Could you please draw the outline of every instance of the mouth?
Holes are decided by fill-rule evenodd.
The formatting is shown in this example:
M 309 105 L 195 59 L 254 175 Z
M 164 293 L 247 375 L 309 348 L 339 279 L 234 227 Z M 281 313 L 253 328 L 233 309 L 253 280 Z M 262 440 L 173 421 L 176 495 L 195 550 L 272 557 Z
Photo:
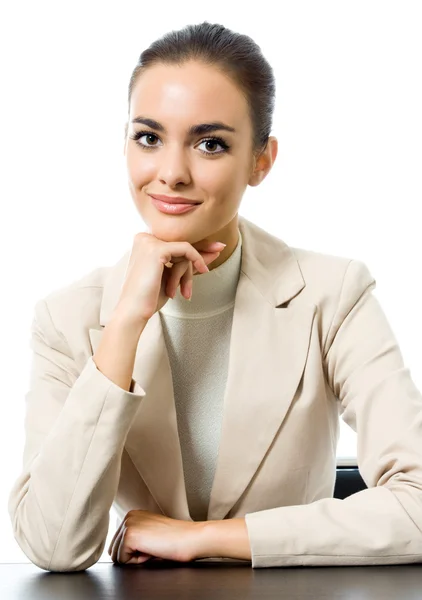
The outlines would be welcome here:
M 148 194 L 152 197 L 151 198 L 164 202 L 168 204 L 182 204 L 186 205 L 195 204 L 200 204 L 203 202 L 178 196 L 170 196 L 155 194 Z
M 183 214 L 195 210 L 202 203 L 168 203 L 151 196 L 152 202 L 155 207 L 162 213 L 166 214 L 175 215 Z

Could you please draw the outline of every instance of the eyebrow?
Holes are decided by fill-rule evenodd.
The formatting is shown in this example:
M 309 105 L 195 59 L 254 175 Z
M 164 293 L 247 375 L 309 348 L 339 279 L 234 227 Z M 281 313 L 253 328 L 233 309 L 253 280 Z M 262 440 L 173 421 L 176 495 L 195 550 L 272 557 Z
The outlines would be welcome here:
M 205 134 L 220 130 L 223 130 L 236 133 L 236 131 L 234 128 L 220 121 L 215 122 L 199 124 L 191 126 L 188 130 L 188 135 L 193 136 Z M 151 128 L 166 134 L 167 132 L 164 126 L 156 120 L 142 116 L 138 116 L 132 120 L 132 123 L 137 123 L 146 125 Z

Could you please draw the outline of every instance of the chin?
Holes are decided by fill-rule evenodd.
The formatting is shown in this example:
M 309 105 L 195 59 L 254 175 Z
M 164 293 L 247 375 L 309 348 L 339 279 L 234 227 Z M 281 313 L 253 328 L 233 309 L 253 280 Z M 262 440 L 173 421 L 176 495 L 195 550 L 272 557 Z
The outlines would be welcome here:
M 154 219 L 154 222 L 148 225 L 150 233 L 166 241 L 188 241 L 187 237 L 193 238 L 194 230 L 195 228 L 191 225 L 182 222 L 176 223 L 176 218 L 173 222 L 169 222 L 164 214 L 164 219 Z

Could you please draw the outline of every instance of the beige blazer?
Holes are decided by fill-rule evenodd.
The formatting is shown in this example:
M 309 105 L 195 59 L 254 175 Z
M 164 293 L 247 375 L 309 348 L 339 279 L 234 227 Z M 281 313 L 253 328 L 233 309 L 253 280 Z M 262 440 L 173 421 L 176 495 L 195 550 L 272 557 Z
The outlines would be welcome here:
M 207 520 L 245 517 L 252 551 L 252 567 L 311 565 L 362 565 L 422 562 L 422 397 L 404 364 L 396 338 L 373 291 L 376 281 L 362 261 L 292 247 L 241 216 L 238 223 L 243 237 L 241 269 L 235 301 L 221 440 Z M 45 570 L 83 570 L 97 562 L 104 549 L 112 503 L 122 519 L 130 509 L 147 509 L 176 519 L 191 520 L 188 509 L 169 361 L 158 312 L 150 319 L 139 340 L 130 391 L 123 390 L 100 372 L 92 359 L 119 296 L 131 250 L 113 266 L 97 269 L 37 302 L 31 331 L 32 364 L 30 387 L 26 395 L 25 438 L 22 470 L 10 493 L 9 510 L 17 543 L 32 562 Z M 339 416 L 358 433 L 357 461 L 367 488 L 342 500 L 332 498 L 336 476 L 336 447 L 339 436 Z

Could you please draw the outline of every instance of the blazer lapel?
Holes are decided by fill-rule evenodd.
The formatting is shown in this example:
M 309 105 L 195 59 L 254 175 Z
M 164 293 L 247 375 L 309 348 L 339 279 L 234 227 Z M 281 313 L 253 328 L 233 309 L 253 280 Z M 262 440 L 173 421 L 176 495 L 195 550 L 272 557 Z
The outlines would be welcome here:
M 316 312 L 315 304 L 287 304 L 306 286 L 293 251 L 286 243 L 239 216 L 239 227 L 243 236 L 241 270 L 236 293 L 231 334 L 227 384 L 225 389 L 223 422 L 216 470 L 211 493 L 207 519 L 223 519 L 241 496 L 261 463 L 284 419 L 298 387 L 306 361 L 313 319 Z M 141 386 L 146 393 L 139 406 L 126 439 L 125 448 L 163 513 L 178 519 L 191 520 L 188 507 L 173 390 L 172 374 L 159 313 L 155 313 L 140 336 L 134 364 L 132 391 L 136 393 Z M 89 329 L 93 354 L 101 341 L 102 332 L 119 298 L 130 255 L 129 250 L 111 270 L 104 287 L 100 316 L 100 329 Z

